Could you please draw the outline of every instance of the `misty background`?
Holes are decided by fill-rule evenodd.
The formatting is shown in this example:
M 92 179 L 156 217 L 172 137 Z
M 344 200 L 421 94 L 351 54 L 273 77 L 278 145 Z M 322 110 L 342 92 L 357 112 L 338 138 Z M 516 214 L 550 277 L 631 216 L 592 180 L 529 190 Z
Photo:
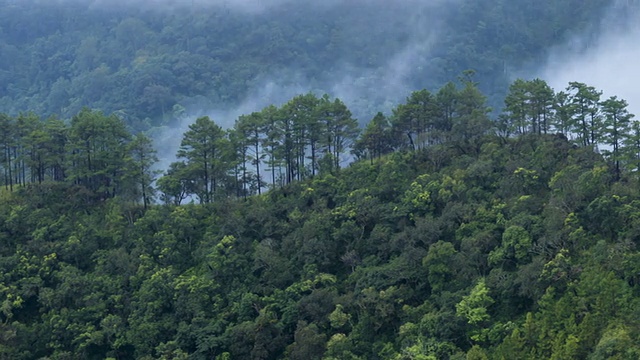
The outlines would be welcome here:
M 529 0 L 409 0 L 400 2 L 387 0 L 324 1 L 192 0 L 107 1 L 103 0 L 0 0 L 0 112 L 15 114 L 26 111 L 69 118 L 85 106 L 121 116 L 134 131 L 147 131 L 156 139 L 160 156 L 170 162 L 188 125 L 199 116 L 208 115 L 226 129 L 239 117 L 273 104 L 280 105 L 298 94 L 312 92 L 342 99 L 362 125 L 380 111 L 388 114 L 413 91 L 425 88 L 433 92 L 468 69 L 476 70 L 475 78 L 494 112 L 499 112 L 509 83 L 516 78 L 543 78 L 559 91 L 570 81 L 580 81 L 629 100 L 632 109 L 637 109 L 638 91 L 633 85 L 635 74 L 633 60 L 638 53 L 638 2 L 605 0 L 544 2 Z
M 595 87 L 603 92 L 603 99 L 613 96 L 617 96 L 628 101 L 630 112 L 640 116 L 640 88 L 637 83 L 640 78 L 640 70 L 637 65 L 637 61 L 640 57 L 640 15 L 637 1 L 620 0 L 613 3 L 601 20 L 600 30 L 595 34 L 578 34 L 572 37 L 566 42 L 553 48 L 544 66 L 534 72 L 535 75 L 548 81 L 550 85 L 558 91 L 566 87 L 569 81 L 579 81 Z

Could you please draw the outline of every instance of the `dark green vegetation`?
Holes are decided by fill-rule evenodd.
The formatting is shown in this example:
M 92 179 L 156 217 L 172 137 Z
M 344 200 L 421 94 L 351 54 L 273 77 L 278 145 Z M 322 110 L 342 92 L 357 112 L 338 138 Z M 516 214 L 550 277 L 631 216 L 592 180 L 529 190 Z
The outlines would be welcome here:
M 438 88 L 464 70 L 472 68 L 477 71 L 477 78 L 495 108 L 500 106 L 511 75 L 545 59 L 551 46 L 560 44 L 576 33 L 593 31 L 610 0 L 573 0 L 553 1 L 519 0 L 401 1 L 363 0 L 323 2 L 290 1 L 255 14 L 249 14 L 226 7 L 187 5 L 168 8 L 159 1 L 144 5 L 145 1 L 100 1 L 101 5 L 89 5 L 91 1 L 70 0 L 66 1 L 0 0 L 0 110 L 13 115 L 26 111 L 69 118 L 85 107 L 117 114 L 137 131 L 175 122 L 184 109 L 232 108 L 264 81 L 276 79 L 284 86 L 302 81 L 306 89 L 332 90 L 333 85 L 347 79 L 354 92 L 367 94 L 359 105 L 365 114 L 376 114 L 382 101 L 393 100 L 411 89 Z M 385 82 L 406 81 L 400 92 Z M 389 68 L 397 65 L 407 71 L 389 75 Z
M 347 109 L 340 101 L 303 94 L 284 105 L 241 117 L 232 130 L 224 131 L 208 118 L 200 118 L 184 135 L 177 161 L 159 182 L 166 205 L 150 205 L 153 152 L 144 136 L 131 137 L 119 119 L 84 110 L 68 124 L 53 119 L 41 122 L 32 116 L 2 117 L 3 189 L 0 193 L 0 357 L 8 359 L 133 359 L 618 359 L 640 358 L 640 180 L 639 176 L 640 130 L 621 99 L 601 99 L 598 90 L 577 82 L 557 94 L 542 81 L 516 81 L 510 89 L 500 121 L 490 121 L 485 99 L 466 73 L 459 85 L 447 84 L 436 92 L 416 91 L 387 118 L 378 114 L 359 136 Z M 338 160 L 350 151 L 362 159 L 346 167 Z M 175 205 L 187 194 L 202 204 Z M 601 155 L 593 150 L 606 145 Z

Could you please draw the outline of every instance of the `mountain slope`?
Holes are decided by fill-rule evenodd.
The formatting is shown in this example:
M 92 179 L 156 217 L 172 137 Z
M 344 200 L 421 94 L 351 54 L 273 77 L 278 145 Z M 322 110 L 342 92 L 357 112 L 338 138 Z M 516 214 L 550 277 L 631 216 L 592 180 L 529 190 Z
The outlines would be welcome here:
M 198 5 L 167 8 L 160 2 L 153 7 L 136 3 L 112 6 L 81 1 L 57 2 L 14 1 L 2 0 L 0 19 L 0 111 L 13 114 L 29 110 L 45 116 L 54 113 L 68 119 L 84 106 L 117 113 L 136 129 L 142 130 L 174 120 L 182 106 L 192 110 L 229 108 L 237 105 L 266 84 L 275 81 L 281 93 L 291 86 L 301 93 L 317 89 L 344 98 L 350 95 L 359 115 L 367 117 L 390 108 L 385 102 L 399 102 L 398 94 L 421 88 L 437 88 L 467 69 L 476 69 L 479 81 L 495 106 L 499 105 L 512 71 L 521 72 L 529 64 L 542 62 L 550 46 L 562 43 L 570 35 L 595 30 L 610 1 L 565 1 L 557 3 L 524 0 L 505 2 L 501 0 L 441 2 L 415 1 L 392 5 L 383 1 L 367 1 L 314 5 L 307 2 L 286 2 L 261 11 L 250 13 L 227 7 Z
M 209 205 L 155 206 L 145 212 L 116 198 L 91 207 L 77 197 L 75 202 L 63 200 L 70 189 L 32 185 L 11 193 L 4 191 L 1 210 L 2 262 L 2 354 L 13 359 L 49 358 L 163 358 L 348 359 L 463 358 L 469 356 L 496 358 L 636 358 L 640 333 L 638 273 L 638 184 L 613 183 L 607 164 L 588 148 L 572 146 L 564 137 L 553 135 L 527 135 L 516 139 L 484 138 L 478 155 L 465 155 L 446 144 L 412 153 L 394 153 L 372 163 L 364 160 L 340 171 L 244 200 L 220 201 Z

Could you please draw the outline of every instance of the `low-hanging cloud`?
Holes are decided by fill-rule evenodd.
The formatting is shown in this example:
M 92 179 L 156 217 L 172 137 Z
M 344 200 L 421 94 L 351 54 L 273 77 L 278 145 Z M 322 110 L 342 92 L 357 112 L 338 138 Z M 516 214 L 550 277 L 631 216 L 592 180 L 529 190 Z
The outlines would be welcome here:
M 232 127 L 236 119 L 241 115 L 261 110 L 271 104 L 281 106 L 296 95 L 311 92 L 319 96 L 326 94 L 333 98 L 339 98 L 344 102 L 361 124 L 368 122 L 377 112 L 390 113 L 391 109 L 401 102 L 414 90 L 416 73 L 424 73 L 422 66 L 427 63 L 441 26 L 438 14 L 449 1 L 439 0 L 411 0 L 401 3 L 384 0 L 356 0 L 346 5 L 343 1 L 324 1 L 322 6 L 354 6 L 358 3 L 372 5 L 366 9 L 369 17 L 363 20 L 371 23 L 372 28 L 381 26 L 379 21 L 396 21 L 402 15 L 402 25 L 410 36 L 399 50 L 389 56 L 387 61 L 374 67 L 358 66 L 338 58 L 333 64 L 326 64 L 331 70 L 323 76 L 310 78 L 308 74 L 295 68 L 283 69 L 262 75 L 249 81 L 253 84 L 242 102 L 229 107 L 207 103 L 206 98 L 200 101 L 196 99 L 187 106 L 187 114 L 177 127 L 155 133 L 161 160 L 160 168 L 166 169 L 169 163 L 175 160 L 175 153 L 179 147 L 182 135 L 199 116 L 208 116 L 225 129 Z M 410 9 L 411 4 L 421 5 L 414 9 Z M 387 4 L 393 5 L 391 9 L 380 5 Z M 288 0 L 280 0 L 279 4 L 287 4 Z M 244 4 L 252 4 L 253 0 L 246 0 Z M 311 2 L 301 1 L 298 5 Z M 392 26 L 388 22 L 382 26 Z
M 391 32 L 397 35 L 391 52 L 383 55 L 381 50 L 376 53 L 377 58 L 366 65 L 366 54 L 361 57 L 348 56 L 331 59 L 323 65 L 323 72 L 314 74 L 305 71 L 304 63 L 285 69 L 280 68 L 245 81 L 251 85 L 242 101 L 232 104 L 215 103 L 215 99 L 205 99 L 206 94 L 179 100 L 187 109 L 178 122 L 174 121 L 170 126 L 155 129 L 150 133 L 156 140 L 157 148 L 162 159 L 160 167 L 164 169 L 174 160 L 183 134 L 198 117 L 207 115 L 224 128 L 230 128 L 240 115 L 258 111 L 271 104 L 281 105 L 296 95 L 311 92 L 319 96 L 325 93 L 332 97 L 342 99 L 362 125 L 367 122 L 379 111 L 387 113 L 413 91 L 426 86 L 419 81 L 426 72 L 422 67 L 427 63 L 445 17 L 441 15 L 455 3 L 471 0 L 323 0 L 139 0 L 5 0 L 23 6 L 34 5 L 51 6 L 71 4 L 92 9 L 99 12 L 110 10 L 135 16 L 140 12 L 169 12 L 174 9 L 208 12 L 213 7 L 241 13 L 239 19 L 245 14 L 275 21 L 288 16 L 326 16 L 332 19 L 347 14 L 357 22 L 356 28 L 368 29 L 366 36 L 373 37 Z M 340 29 L 345 37 L 364 36 L 346 27 Z M 378 44 L 383 47 L 389 44 Z
M 640 117 L 640 87 L 638 83 L 640 76 L 640 69 L 637 64 L 640 57 L 640 13 L 637 3 L 626 1 L 619 1 L 610 9 L 610 13 L 602 19 L 601 30 L 595 38 L 575 37 L 564 46 L 553 51 L 546 65 L 539 73 L 540 77 L 544 78 L 558 91 L 564 89 L 570 81 L 579 81 L 595 87 L 603 92 L 603 99 L 614 95 L 628 101 L 630 111 Z
M 266 75 L 255 81 L 256 84 L 242 102 L 229 108 L 222 108 L 200 103 L 193 103 L 179 123 L 170 128 L 158 129 L 152 134 L 156 142 L 160 160 L 158 169 L 167 169 L 170 163 L 176 160 L 175 155 L 180 145 L 182 135 L 198 117 L 207 116 L 224 128 L 231 128 L 239 116 L 259 111 L 270 105 L 280 106 L 297 95 L 310 92 L 320 96 L 326 93 L 332 97 L 341 99 L 361 124 L 368 122 L 377 112 L 390 113 L 391 109 L 404 100 L 411 92 L 411 78 L 416 69 L 428 55 L 431 48 L 432 39 L 431 36 L 413 41 L 381 67 L 374 69 L 357 68 L 349 64 L 340 65 L 332 74 L 330 79 L 310 79 L 300 72 L 290 71 Z

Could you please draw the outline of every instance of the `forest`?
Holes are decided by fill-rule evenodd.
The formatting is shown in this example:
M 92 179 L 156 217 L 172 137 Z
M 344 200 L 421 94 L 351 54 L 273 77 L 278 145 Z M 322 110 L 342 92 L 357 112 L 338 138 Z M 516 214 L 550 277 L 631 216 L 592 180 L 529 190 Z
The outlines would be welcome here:
M 438 89 L 466 69 L 476 69 L 476 77 L 491 106 L 499 111 L 507 88 L 515 75 L 544 60 L 553 45 L 560 45 L 576 34 L 595 34 L 599 29 L 598 20 L 614 0 L 514 1 L 494 0 L 446 2 L 410 0 L 391 4 L 382 0 L 327 1 L 328 5 L 307 1 L 284 1 L 261 12 L 247 14 L 233 7 L 234 1 L 226 1 L 224 6 L 162 6 L 166 1 L 154 1 L 154 6 L 143 6 L 141 1 L 114 1 L 110 7 L 105 1 L 73 0 L 40 1 L 32 0 L 0 0 L 0 110 L 11 115 L 31 111 L 46 117 L 54 113 L 67 120 L 86 107 L 116 114 L 137 132 L 153 127 L 176 124 L 185 110 L 196 113 L 203 108 L 232 109 L 252 94 L 253 89 L 276 79 L 284 89 L 297 84 L 308 91 L 316 90 L 345 98 L 349 93 L 363 124 L 379 111 L 389 111 L 386 101 L 396 106 L 408 92 L 420 88 Z M 348 78 L 345 94 L 333 94 L 335 84 Z M 278 97 L 271 102 L 285 102 L 288 98 Z M 400 80 L 400 90 L 390 85 Z M 632 13 L 625 7 L 620 14 Z M 407 70 L 389 70 L 395 67 Z
M 379 360 L 640 359 L 640 124 L 626 100 L 578 79 L 553 89 L 550 80 L 525 75 L 556 47 L 580 35 L 570 48 L 577 53 L 593 44 L 600 28 L 623 20 L 638 10 L 638 1 L 535 1 L 531 0 L 433 1 L 409 0 L 395 7 L 382 0 L 324 1 L 277 1 L 259 8 L 254 1 L 155 1 L 152 7 L 142 1 L 0 0 L 0 360 L 134 359 Z M 275 78 L 275 99 L 254 91 Z M 175 150 L 166 139 L 178 139 Z
M 627 111 L 627 102 L 576 81 L 557 93 L 542 79 L 516 80 L 509 86 L 502 113 L 494 120 L 470 70 L 436 91 L 416 90 L 388 116 L 378 114 L 361 130 L 341 100 L 307 93 L 240 118 L 226 131 L 208 117 L 198 118 L 183 135 L 176 161 L 162 175 L 154 170 L 155 150 L 147 136 L 128 132 L 122 119 L 84 108 L 67 123 L 53 117 L 42 120 L 32 114 L 2 117 L 3 178 L 0 207 L 0 300 L 0 357 L 10 359 L 636 359 L 640 356 L 640 195 L 640 123 Z

